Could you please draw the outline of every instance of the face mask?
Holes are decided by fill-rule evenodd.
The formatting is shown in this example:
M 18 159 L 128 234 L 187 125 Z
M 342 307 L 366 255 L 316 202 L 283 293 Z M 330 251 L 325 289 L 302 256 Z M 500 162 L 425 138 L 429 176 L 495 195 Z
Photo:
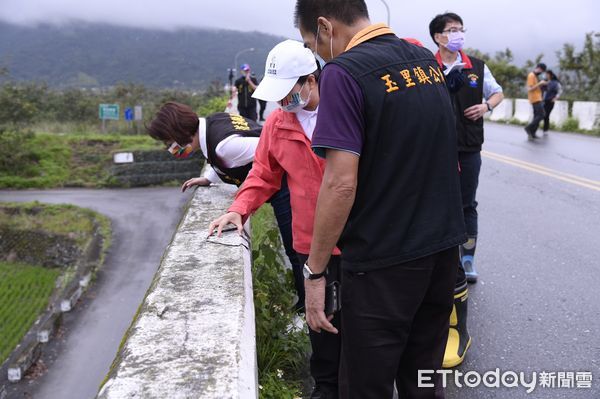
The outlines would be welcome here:
M 538 74 L 539 79 L 542 80 L 547 80 L 547 74 L 543 72 L 542 72 Z
M 459 32 L 450 32 L 447 37 L 448 37 L 448 42 L 445 46 L 449 51 L 454 52 L 460 51 L 463 48 L 465 39 L 465 35 L 463 32 L 457 31 Z
M 180 159 L 185 159 L 189 158 L 193 155 L 195 151 L 193 149 L 191 144 L 185 145 L 187 146 L 181 146 L 175 142 L 173 142 L 171 146 L 170 146 L 168 150 L 175 158 Z
M 314 53 L 314 55 L 316 59 L 319 64 L 320 69 L 322 70 L 326 64 L 327 63 L 321 56 L 316 53 Z
M 304 83 L 299 91 L 291 95 L 280 101 L 279 105 L 282 110 L 286 112 L 296 113 L 305 108 L 307 105 L 310 97 L 311 91 L 309 93 L 306 99 L 301 98 L 301 93 L 304 86 Z

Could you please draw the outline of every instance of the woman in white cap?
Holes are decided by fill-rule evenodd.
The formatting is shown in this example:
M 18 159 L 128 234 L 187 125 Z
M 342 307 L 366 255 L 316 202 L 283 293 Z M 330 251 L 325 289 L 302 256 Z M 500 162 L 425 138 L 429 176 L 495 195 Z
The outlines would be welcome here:
M 216 227 L 218 236 L 228 223 L 235 224 L 241 233 L 245 220 L 253 213 L 279 188 L 283 174 L 287 175 L 292 212 L 293 245 L 302 263 L 306 262 L 310 249 L 313 231 L 313 223 L 318 195 L 326 162 L 314 154 L 311 148 L 312 135 L 316 122 L 319 99 L 318 80 L 320 68 L 312 52 L 299 42 L 287 39 L 273 48 L 267 58 L 264 78 L 252 96 L 258 99 L 277 102 L 281 108 L 271 113 L 264 124 L 252 167 L 228 212 L 212 222 L 209 227 L 209 234 L 213 233 Z M 318 332 L 309 329 L 312 351 L 310 365 L 315 384 L 311 399 L 338 398 L 338 373 L 340 350 L 340 333 Z M 325 273 L 314 274 L 305 263 L 304 270 L 305 279 L 323 279 L 330 289 L 339 286 L 339 250 L 336 248 Z M 327 310 L 334 326 L 340 329 L 339 303 Z

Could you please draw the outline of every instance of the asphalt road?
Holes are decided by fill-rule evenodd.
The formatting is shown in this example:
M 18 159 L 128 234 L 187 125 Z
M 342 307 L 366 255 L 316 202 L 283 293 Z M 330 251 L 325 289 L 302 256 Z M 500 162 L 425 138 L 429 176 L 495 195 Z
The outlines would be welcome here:
M 65 399 L 86 399 L 95 397 L 100 384 L 109 370 L 122 338 L 143 298 L 158 267 L 164 251 L 170 241 L 191 193 L 181 194 L 179 188 L 145 188 L 121 190 L 56 190 L 34 191 L 0 191 L 0 201 L 38 201 L 48 203 L 67 203 L 92 209 L 106 215 L 112 220 L 113 240 L 104 266 L 98 273 L 96 281 L 75 309 L 65 315 L 63 332 L 60 338 L 51 342 L 43 358 L 47 373 L 34 380 L 26 380 L 8 387 L 8 398 Z
M 481 375 L 490 370 L 524 372 L 529 382 L 533 372 L 593 372 L 592 389 L 536 388 L 529 396 L 523 388 L 497 389 L 483 386 L 458 388 L 451 385 L 447 390 L 447 398 L 475 399 L 492 398 L 600 398 L 600 139 L 588 136 L 551 132 L 548 136 L 532 142 L 527 142 L 525 132 L 519 127 L 487 123 L 483 161 L 477 198 L 479 202 L 479 239 L 475 261 L 481 280 L 470 288 L 469 323 L 473 344 L 463 365 L 457 368 L 461 372 L 476 371 Z M 571 376 L 567 375 L 561 381 L 569 381 Z M 538 386 L 542 377 L 538 373 Z

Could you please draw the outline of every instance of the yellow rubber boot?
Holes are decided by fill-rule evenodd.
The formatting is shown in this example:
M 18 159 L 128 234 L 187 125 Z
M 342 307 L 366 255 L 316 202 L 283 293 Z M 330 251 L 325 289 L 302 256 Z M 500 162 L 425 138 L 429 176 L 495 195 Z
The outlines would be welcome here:
M 450 325 L 448 338 L 443 361 L 443 368 L 451 368 L 460 365 L 464 360 L 467 351 L 471 345 L 471 338 L 467 330 L 467 319 L 468 289 L 466 283 L 455 292 L 453 309 L 450 318 Z

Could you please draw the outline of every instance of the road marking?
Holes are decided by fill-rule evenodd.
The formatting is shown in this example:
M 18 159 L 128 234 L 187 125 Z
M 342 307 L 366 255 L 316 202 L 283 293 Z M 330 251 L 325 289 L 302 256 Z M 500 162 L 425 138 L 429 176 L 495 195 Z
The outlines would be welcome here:
M 488 158 L 524 169 L 560 180 L 566 182 L 597 191 L 600 191 L 600 181 L 585 178 L 547 168 L 543 166 L 513 158 L 503 155 L 483 150 L 482 155 Z

